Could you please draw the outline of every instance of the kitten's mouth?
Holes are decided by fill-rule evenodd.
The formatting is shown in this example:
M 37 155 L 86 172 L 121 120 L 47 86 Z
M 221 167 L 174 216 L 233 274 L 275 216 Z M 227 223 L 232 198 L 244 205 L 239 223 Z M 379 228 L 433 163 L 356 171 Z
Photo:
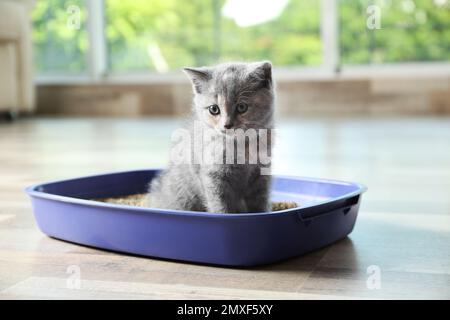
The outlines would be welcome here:
M 235 129 L 217 129 L 218 132 L 223 135 L 231 136 L 235 134 Z

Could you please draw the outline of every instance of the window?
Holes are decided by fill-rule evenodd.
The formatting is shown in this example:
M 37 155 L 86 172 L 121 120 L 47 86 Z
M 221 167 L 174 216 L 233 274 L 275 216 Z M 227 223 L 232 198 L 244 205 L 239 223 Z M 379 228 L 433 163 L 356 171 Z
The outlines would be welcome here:
M 394 63 L 401 62 L 446 61 L 450 60 L 450 13 L 449 0 L 401 0 L 397 1 L 391 0 L 380 1 L 358 0 L 341 0 L 339 9 L 340 19 L 340 43 L 341 59 L 343 64 Z M 380 29 L 367 27 L 367 7 L 374 4 L 379 8 Z
M 36 70 L 41 75 L 83 75 L 97 80 L 111 75 L 163 73 L 178 70 L 184 66 L 198 66 L 233 60 L 270 60 L 278 67 L 305 67 L 322 68 L 331 73 L 338 65 L 373 64 L 412 62 L 450 61 L 450 0 L 238 0 L 73 0 L 41 0 L 35 2 L 33 16 Z M 379 9 L 379 28 L 368 28 L 368 20 L 373 12 L 367 9 L 375 7 Z
M 86 13 L 86 7 L 83 0 L 47 0 L 43 1 L 36 1 L 34 9 L 32 13 L 33 27 L 34 55 L 35 67 L 38 74 L 80 74 L 87 72 L 87 61 L 86 56 L 88 45 L 88 39 L 85 25 Z
M 281 0 L 277 1 L 265 0 L 193 0 L 189 1 L 147 0 L 124 1 L 120 0 L 106 0 L 107 39 L 109 55 L 109 68 L 114 72 L 145 71 L 149 70 L 163 72 L 191 65 L 207 65 L 226 60 L 256 60 L 269 59 L 278 65 L 317 65 L 321 64 L 320 17 L 319 1 L 307 0 Z

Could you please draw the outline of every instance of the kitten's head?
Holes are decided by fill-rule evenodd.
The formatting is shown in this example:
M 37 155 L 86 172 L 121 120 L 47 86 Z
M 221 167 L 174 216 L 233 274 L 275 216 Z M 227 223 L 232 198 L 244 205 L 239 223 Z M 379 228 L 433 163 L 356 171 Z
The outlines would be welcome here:
M 272 125 L 274 94 L 272 76 L 272 67 L 270 62 L 256 62 L 252 63 L 226 63 L 214 67 L 184 68 L 185 72 L 192 82 L 194 93 L 194 108 L 198 118 L 208 126 L 222 133 L 229 129 L 270 128 Z

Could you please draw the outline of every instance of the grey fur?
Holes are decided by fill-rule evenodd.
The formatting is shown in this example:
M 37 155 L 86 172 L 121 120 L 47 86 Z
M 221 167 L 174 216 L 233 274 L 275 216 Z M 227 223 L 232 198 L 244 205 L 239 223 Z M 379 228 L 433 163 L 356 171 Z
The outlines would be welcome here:
M 256 62 L 254 63 L 231 63 L 223 64 L 213 67 L 187 68 L 183 69 L 192 82 L 194 93 L 194 100 L 192 113 L 185 127 L 190 134 L 194 135 L 194 122 L 200 123 L 201 128 L 213 136 L 214 140 L 202 146 L 208 152 L 214 149 L 224 151 L 224 144 L 218 144 L 229 139 L 236 145 L 235 136 L 227 136 L 224 125 L 230 126 L 234 129 L 266 129 L 270 131 L 273 127 L 274 101 L 274 86 L 271 73 L 271 62 Z M 270 175 L 261 175 L 260 169 L 264 167 L 270 169 L 270 164 L 239 164 L 235 162 L 231 164 L 198 164 L 194 163 L 176 164 L 172 161 L 166 170 L 153 180 L 150 186 L 149 203 L 151 207 L 182 210 L 202 211 L 224 213 L 264 212 L 269 211 Z M 207 107 L 216 103 L 220 108 L 220 116 L 212 116 Z M 247 111 L 241 114 L 237 113 L 236 109 L 237 103 L 246 103 L 248 107 Z M 198 153 L 192 148 L 193 142 L 184 145 L 194 156 Z M 268 151 L 270 155 L 272 143 L 270 137 L 267 142 Z

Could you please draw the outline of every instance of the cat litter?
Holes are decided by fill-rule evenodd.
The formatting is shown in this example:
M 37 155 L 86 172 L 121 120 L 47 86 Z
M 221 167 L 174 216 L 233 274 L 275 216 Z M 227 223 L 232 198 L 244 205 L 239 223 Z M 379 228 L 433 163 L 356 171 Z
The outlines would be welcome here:
M 102 202 L 133 206 L 144 207 L 148 207 L 148 193 L 143 193 L 141 194 L 137 194 L 117 197 L 109 198 L 93 199 L 93 200 Z M 276 211 L 293 208 L 298 207 L 298 204 L 294 202 L 280 201 L 271 203 L 272 211 Z
M 325 246 L 345 237 L 352 231 L 355 224 L 362 194 L 367 188 L 357 183 L 298 177 L 274 176 L 271 195 L 274 212 L 230 214 L 172 210 L 145 207 L 144 194 L 147 190 L 148 184 L 159 171 L 149 169 L 105 174 L 29 186 L 26 191 L 31 198 L 36 221 L 41 231 L 51 237 L 75 243 L 114 251 L 151 257 L 228 266 L 252 266 L 271 263 L 301 255 Z M 275 207 L 280 204 L 288 207 Z

